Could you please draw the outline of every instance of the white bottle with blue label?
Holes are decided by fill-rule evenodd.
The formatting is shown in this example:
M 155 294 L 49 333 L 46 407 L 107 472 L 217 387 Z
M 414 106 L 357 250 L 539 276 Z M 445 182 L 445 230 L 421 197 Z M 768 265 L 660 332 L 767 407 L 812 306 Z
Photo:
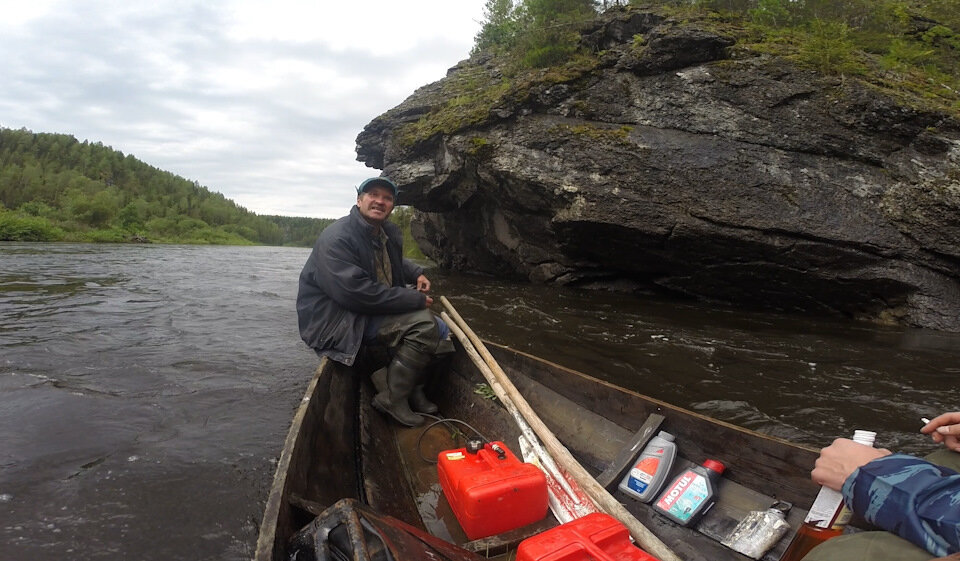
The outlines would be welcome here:
M 655 497 L 663 485 L 672 467 L 676 454 L 675 436 L 664 431 L 660 431 L 647 445 L 619 485 L 620 490 L 641 501 L 648 502 Z

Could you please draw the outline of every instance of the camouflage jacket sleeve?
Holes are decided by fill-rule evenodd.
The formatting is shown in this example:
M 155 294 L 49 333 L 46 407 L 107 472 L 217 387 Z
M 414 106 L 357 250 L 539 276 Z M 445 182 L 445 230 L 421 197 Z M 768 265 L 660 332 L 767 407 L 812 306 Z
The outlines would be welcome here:
M 853 511 L 863 516 L 866 520 L 915 544 L 936 556 L 943 556 L 960 551 L 960 474 L 951 470 L 912 456 L 896 454 L 874 460 L 855 471 L 845 481 L 842 490 L 846 503 Z

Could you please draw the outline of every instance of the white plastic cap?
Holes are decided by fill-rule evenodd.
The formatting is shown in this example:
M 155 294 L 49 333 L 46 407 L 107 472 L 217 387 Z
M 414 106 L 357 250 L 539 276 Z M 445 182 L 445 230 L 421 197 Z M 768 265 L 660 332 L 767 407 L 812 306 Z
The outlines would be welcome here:
M 675 436 L 673 434 L 663 431 L 659 431 L 658 435 L 657 436 L 663 439 L 671 442 L 675 440 Z
M 855 430 L 853 438 L 854 441 L 868 446 L 873 446 L 875 441 L 876 436 L 877 432 L 862 430 Z

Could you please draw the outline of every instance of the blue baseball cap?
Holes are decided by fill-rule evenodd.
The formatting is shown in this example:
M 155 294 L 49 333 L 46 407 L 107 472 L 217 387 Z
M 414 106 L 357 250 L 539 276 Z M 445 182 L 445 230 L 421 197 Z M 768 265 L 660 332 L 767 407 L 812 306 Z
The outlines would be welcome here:
M 389 179 L 385 177 L 375 177 L 373 178 L 369 178 L 363 181 L 357 188 L 357 192 L 358 196 L 372 187 L 379 186 L 387 188 L 392 190 L 394 197 L 397 197 L 399 192 L 397 185 Z

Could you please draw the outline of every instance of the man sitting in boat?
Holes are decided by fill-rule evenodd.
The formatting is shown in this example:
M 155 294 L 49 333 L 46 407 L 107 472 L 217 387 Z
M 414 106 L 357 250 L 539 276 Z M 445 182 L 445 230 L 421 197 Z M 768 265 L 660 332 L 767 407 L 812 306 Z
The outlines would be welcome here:
M 435 413 L 438 407 L 425 397 L 424 388 L 427 367 L 436 355 L 454 350 L 447 326 L 427 309 L 434 300 L 427 294 L 431 283 L 423 273 L 423 268 L 403 257 L 402 234 L 399 227 L 387 220 L 393 209 L 398 192 L 397 186 L 386 177 L 366 179 L 357 189 L 357 203 L 348 214 L 322 231 L 300 275 L 297 302 L 298 321 L 301 337 L 317 354 L 347 365 L 353 365 L 362 345 L 383 345 L 391 350 L 391 363 L 374 376 L 379 391 L 373 399 L 373 406 L 405 426 L 417 426 L 424 421 L 419 413 Z
M 925 424 L 921 431 L 946 446 L 923 459 L 862 445 L 846 439 L 839 439 L 823 450 L 811 475 L 814 481 L 843 493 L 846 504 L 868 521 L 887 531 L 870 531 L 845 535 L 830 539 L 810 551 L 803 561 L 927 561 L 934 555 L 939 560 L 960 560 L 960 472 L 960 412 L 944 413 Z

